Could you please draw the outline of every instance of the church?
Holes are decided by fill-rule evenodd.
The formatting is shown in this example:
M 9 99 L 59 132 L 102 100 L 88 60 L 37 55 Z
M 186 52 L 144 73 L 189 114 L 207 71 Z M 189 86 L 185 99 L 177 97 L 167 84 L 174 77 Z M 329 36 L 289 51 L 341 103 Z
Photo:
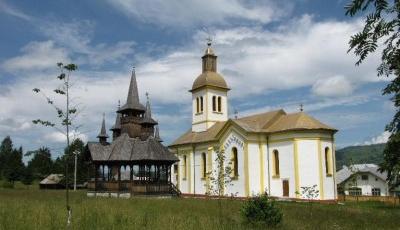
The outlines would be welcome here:
M 230 89 L 224 78 L 217 71 L 217 58 L 209 42 L 202 59 L 202 73 L 195 79 L 190 92 L 192 96 L 192 128 L 174 141 L 169 147 L 180 160 L 174 164 L 172 171 L 172 181 L 180 190 L 183 194 L 200 195 L 210 194 L 210 173 L 225 168 L 229 166 L 230 183 L 224 185 L 223 192 L 225 196 L 247 197 L 266 193 L 273 197 L 297 199 L 308 199 L 305 190 L 312 187 L 318 191 L 312 199 L 325 200 L 335 200 L 337 196 L 335 176 L 335 142 L 334 135 L 337 130 L 319 121 L 302 111 L 292 113 L 288 113 L 281 109 L 243 117 L 228 118 L 228 93 Z M 223 151 L 225 159 L 222 165 L 216 162 L 217 153 Z

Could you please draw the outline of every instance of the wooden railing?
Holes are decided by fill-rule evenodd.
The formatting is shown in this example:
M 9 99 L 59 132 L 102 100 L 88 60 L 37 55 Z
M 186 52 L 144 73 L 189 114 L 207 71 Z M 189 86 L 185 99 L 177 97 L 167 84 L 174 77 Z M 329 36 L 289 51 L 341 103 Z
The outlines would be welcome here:
M 119 182 L 115 181 L 108 181 L 104 182 L 102 181 L 98 181 L 95 187 L 95 182 L 91 180 L 88 184 L 88 191 L 109 192 L 127 192 L 135 194 L 173 194 L 179 196 L 180 192 L 172 183 L 166 182 L 151 182 L 129 181 L 123 181 Z

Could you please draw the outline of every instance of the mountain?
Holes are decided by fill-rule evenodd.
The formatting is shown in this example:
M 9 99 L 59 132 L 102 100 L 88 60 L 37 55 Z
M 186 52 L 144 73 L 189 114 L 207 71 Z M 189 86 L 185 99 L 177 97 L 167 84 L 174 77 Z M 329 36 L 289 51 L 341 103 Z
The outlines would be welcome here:
M 349 165 L 352 158 L 353 164 L 371 163 L 378 164 L 383 161 L 383 152 L 386 144 L 374 144 L 372 145 L 356 146 L 352 146 L 346 147 L 342 149 L 336 150 L 336 166 L 337 170 L 341 169 L 343 165 Z

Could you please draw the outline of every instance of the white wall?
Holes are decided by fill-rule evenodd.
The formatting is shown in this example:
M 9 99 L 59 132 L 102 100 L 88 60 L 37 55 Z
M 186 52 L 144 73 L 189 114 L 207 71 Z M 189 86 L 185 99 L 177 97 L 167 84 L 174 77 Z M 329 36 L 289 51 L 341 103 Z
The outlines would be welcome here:
M 345 184 L 345 195 L 349 195 L 348 189 L 351 187 L 358 187 L 362 189 L 362 195 L 367 195 L 371 196 L 372 194 L 372 188 L 380 188 L 381 192 L 381 196 L 385 196 L 389 195 L 388 192 L 388 187 L 386 182 L 381 179 L 370 173 L 360 173 L 356 175 L 356 180 L 357 186 L 355 186 L 355 184 L 352 179 L 346 181 Z M 368 174 L 368 180 L 362 180 L 360 176 L 364 174 Z
M 283 193 L 282 180 L 289 180 L 289 197 L 294 198 L 296 197 L 295 190 L 294 164 L 294 149 L 292 141 L 285 141 L 287 142 L 270 143 L 269 150 L 269 164 L 270 172 L 269 170 L 271 188 L 270 189 L 270 196 L 282 197 Z M 280 173 L 279 178 L 273 178 L 274 173 L 273 164 L 272 165 L 273 157 L 273 151 L 276 150 L 279 152 L 279 159 L 280 167 L 279 165 Z M 267 169 L 264 171 L 267 172 Z
M 301 187 L 310 187 L 317 184 L 317 190 L 321 191 L 320 185 L 320 181 L 318 153 L 318 140 L 297 140 L 298 156 L 298 162 L 299 182 L 300 196 L 302 195 L 302 191 Z M 302 198 L 307 198 L 303 196 Z
M 335 174 L 336 168 L 335 170 L 334 154 L 335 156 L 333 145 L 331 141 L 321 141 L 321 154 L 322 168 L 323 168 L 322 172 L 324 183 L 324 199 L 336 199 L 335 194 L 336 196 L 336 188 L 334 178 L 335 178 Z M 328 176 L 326 173 L 326 167 L 325 160 L 326 162 L 325 155 L 325 149 L 327 146 L 330 150 L 332 154 L 332 172 L 332 176 Z

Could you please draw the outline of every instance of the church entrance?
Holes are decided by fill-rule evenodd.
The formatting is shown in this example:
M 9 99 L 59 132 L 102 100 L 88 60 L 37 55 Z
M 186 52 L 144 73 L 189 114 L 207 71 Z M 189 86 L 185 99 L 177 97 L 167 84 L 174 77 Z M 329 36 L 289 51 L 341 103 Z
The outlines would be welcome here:
M 288 180 L 284 180 L 282 181 L 283 195 L 284 197 L 288 197 L 289 195 L 289 182 Z

